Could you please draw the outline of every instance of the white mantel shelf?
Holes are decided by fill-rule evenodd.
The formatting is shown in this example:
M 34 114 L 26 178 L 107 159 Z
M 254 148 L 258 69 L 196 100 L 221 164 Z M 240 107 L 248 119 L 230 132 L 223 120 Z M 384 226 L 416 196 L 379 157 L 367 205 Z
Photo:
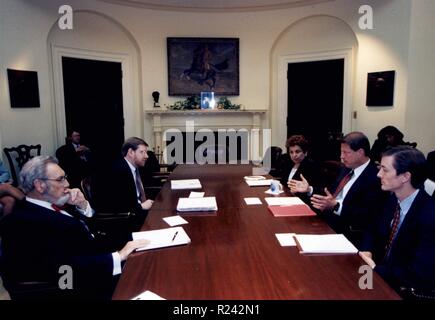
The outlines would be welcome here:
M 155 114 L 166 115 L 164 114 L 171 115 L 178 115 L 182 116 L 191 115 L 197 115 L 202 116 L 200 115 L 219 114 L 265 114 L 268 110 L 264 109 L 252 110 L 241 110 L 223 109 L 201 110 L 194 110 L 196 109 L 188 110 L 175 110 L 154 109 L 150 110 L 145 110 L 145 113 L 153 115 Z
M 165 144 L 162 135 L 166 129 L 175 128 L 183 130 L 186 120 L 194 120 L 196 129 L 208 128 L 213 130 L 233 128 L 237 129 L 242 128 L 259 131 L 262 127 L 262 117 L 267 114 L 268 110 L 264 109 L 233 110 L 229 109 L 197 110 L 171 110 L 156 108 L 144 110 L 144 113 L 152 118 L 152 123 L 154 135 L 154 146 L 161 149 Z

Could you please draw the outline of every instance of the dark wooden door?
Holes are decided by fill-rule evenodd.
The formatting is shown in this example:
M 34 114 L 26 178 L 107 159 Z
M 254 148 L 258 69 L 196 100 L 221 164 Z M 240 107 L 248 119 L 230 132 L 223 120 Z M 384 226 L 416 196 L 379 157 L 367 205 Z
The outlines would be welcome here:
M 124 138 L 124 124 L 122 90 L 122 74 L 121 63 L 115 62 L 102 61 L 63 57 L 62 60 L 65 102 L 66 125 L 68 130 L 74 129 L 80 131 L 82 142 L 90 147 L 92 151 L 93 159 L 98 163 L 107 163 L 119 155 Z
M 335 60 L 330 60 L 296 63 L 292 63 L 288 64 L 288 104 L 287 133 L 288 137 L 295 134 L 302 134 L 306 136 L 311 143 L 312 147 L 311 155 L 319 160 L 328 159 L 337 159 L 339 156 L 339 151 L 337 139 L 341 134 L 342 130 L 343 104 L 344 58 Z

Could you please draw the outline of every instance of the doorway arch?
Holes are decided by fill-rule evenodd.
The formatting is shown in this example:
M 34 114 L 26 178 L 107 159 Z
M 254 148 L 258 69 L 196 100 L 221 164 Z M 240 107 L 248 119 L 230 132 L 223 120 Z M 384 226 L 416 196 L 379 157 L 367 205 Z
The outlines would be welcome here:
M 358 46 L 358 42 L 355 34 L 349 25 L 344 21 L 336 17 L 325 15 L 318 15 L 303 18 L 291 24 L 278 37 L 271 50 L 271 123 L 273 144 L 284 147 L 287 136 L 287 128 L 285 120 L 287 116 L 287 99 L 288 95 L 287 80 L 287 67 L 289 63 L 339 59 L 344 59 L 343 117 L 343 132 L 348 132 L 352 130 L 352 123 L 354 70 Z
M 141 80 L 141 56 L 138 43 L 129 31 L 117 21 L 109 16 L 98 12 L 87 10 L 74 11 L 74 21 L 73 30 L 60 30 L 55 21 L 48 35 L 47 42 L 52 77 L 53 99 L 54 109 L 53 113 L 54 125 L 57 135 L 56 145 L 63 145 L 67 130 L 66 125 L 64 94 L 62 70 L 62 57 L 68 57 L 84 59 L 117 62 L 121 63 L 123 76 L 122 81 L 123 102 L 125 125 L 125 136 L 143 136 L 143 122 Z

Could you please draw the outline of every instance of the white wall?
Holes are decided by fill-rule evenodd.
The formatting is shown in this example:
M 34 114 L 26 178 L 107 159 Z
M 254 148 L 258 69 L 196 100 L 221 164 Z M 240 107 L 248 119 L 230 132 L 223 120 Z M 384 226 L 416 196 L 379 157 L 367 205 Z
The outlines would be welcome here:
M 143 125 L 143 137 L 152 142 L 151 120 L 140 114 L 140 108 L 151 109 L 152 103 L 151 91 L 161 91 L 160 105 L 172 103 L 179 99 L 167 96 L 167 70 L 166 37 L 182 36 L 201 37 L 238 37 L 240 41 L 240 96 L 230 98 L 235 103 L 241 103 L 248 109 L 260 109 L 272 107 L 275 93 L 272 89 L 273 70 L 271 60 L 273 46 L 289 26 L 302 18 L 317 15 L 329 15 L 342 20 L 350 27 L 356 36 L 359 50 L 356 55 L 352 103 L 351 109 L 358 112 L 358 118 L 352 122 L 352 129 L 365 131 L 372 141 L 379 129 L 388 124 L 396 125 L 411 139 L 428 149 L 431 143 L 425 139 L 433 138 L 433 131 L 428 127 L 423 135 L 419 134 L 421 118 L 420 112 L 429 109 L 428 105 L 434 100 L 432 90 L 410 92 L 411 88 L 421 88 L 432 79 L 433 72 L 421 77 L 433 60 L 425 50 L 428 44 L 433 51 L 433 9 L 435 5 L 431 0 L 373 0 L 358 1 L 338 0 L 328 3 L 299 8 L 260 12 L 217 13 L 211 14 L 199 13 L 159 11 L 114 5 L 95 1 L 71 0 L 67 2 L 75 9 L 98 12 L 111 18 L 122 26 L 137 44 L 139 52 L 137 74 L 139 87 L 134 98 L 139 104 L 133 126 L 135 131 Z M 50 84 L 49 59 L 47 40 L 51 28 L 59 16 L 56 10 L 66 1 L 56 0 L 37 1 L 23 0 L 2 0 L 0 18 L 1 71 L 0 76 L 0 130 L 3 146 L 10 146 L 22 143 L 43 143 L 43 153 L 53 153 L 57 145 L 53 96 L 53 90 Z M 10 109 L 6 78 L 6 67 L 38 71 L 41 105 L 39 109 Z M 396 70 L 397 74 L 394 106 L 390 108 L 365 108 L 367 72 Z M 363 4 L 370 4 L 374 10 L 374 30 L 363 31 L 358 28 L 358 7 Z M 93 33 L 100 36 L 105 46 L 112 46 L 110 35 L 101 23 L 96 22 Z M 89 35 L 79 34 L 76 43 L 81 43 Z M 412 87 L 408 87 L 408 71 L 412 80 Z M 93 29 L 92 18 L 85 30 Z M 415 56 L 409 57 L 409 47 Z M 423 120 L 429 114 L 423 112 Z M 411 72 L 408 63 L 414 67 Z M 313 42 L 313 37 L 306 42 Z M 305 40 L 302 33 L 300 39 Z
M 355 122 L 354 130 L 366 132 L 373 143 L 379 129 L 387 125 L 393 125 L 397 127 L 407 136 L 405 128 L 405 121 L 408 72 L 409 22 L 411 2 L 407 0 L 401 1 L 366 1 L 365 3 L 373 5 L 374 13 L 374 29 L 364 31 L 354 27 L 357 35 L 359 46 L 356 68 L 354 109 L 358 114 L 358 118 Z M 390 107 L 366 107 L 367 72 L 395 70 L 396 76 L 394 98 L 394 105 Z
M 28 1 L 12 1 L 6 0 L 1 2 L 0 12 L 0 44 L 1 50 L 0 73 L 0 127 L 2 139 L 2 147 L 9 146 L 15 146 L 22 143 L 27 144 L 34 144 L 39 143 L 43 144 L 42 152 L 50 154 L 53 150 L 54 139 L 53 130 L 52 98 L 49 78 L 48 59 L 46 49 L 46 40 L 48 32 L 55 19 L 55 14 L 51 15 L 44 11 L 40 10 Z M 41 107 L 37 109 L 11 109 L 10 106 L 6 68 L 38 71 L 40 102 Z
M 435 131 L 434 127 L 435 113 L 435 92 L 434 88 L 435 70 L 435 65 L 434 61 L 435 53 L 435 6 L 433 0 L 414 0 L 412 3 L 412 15 L 411 24 L 409 65 L 408 88 L 408 93 L 405 130 L 407 133 L 407 138 L 412 141 L 418 141 L 417 148 L 426 153 L 435 150 Z

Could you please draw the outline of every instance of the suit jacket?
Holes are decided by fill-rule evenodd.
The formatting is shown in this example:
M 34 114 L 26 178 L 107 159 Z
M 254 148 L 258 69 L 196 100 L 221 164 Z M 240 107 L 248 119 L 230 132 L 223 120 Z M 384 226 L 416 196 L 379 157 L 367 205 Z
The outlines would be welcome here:
M 13 213 L 4 217 L 0 223 L 0 230 L 2 255 L 1 266 L 5 287 L 13 293 L 18 283 L 25 281 L 39 281 L 48 282 L 53 288 L 58 288 L 59 279 L 64 274 L 59 272 L 59 268 L 63 265 L 71 266 L 73 274 L 73 290 L 57 290 L 57 297 L 73 297 L 82 299 L 95 298 L 110 298 L 114 285 L 115 279 L 112 275 L 113 271 L 113 259 L 111 254 L 103 251 L 103 246 L 92 235 L 84 224 L 76 218 L 64 215 L 26 201 L 21 201 Z
M 129 166 L 124 158 L 122 158 L 115 162 L 109 172 L 104 172 L 104 177 L 97 178 L 98 186 L 96 186 L 94 195 L 96 201 L 97 211 L 112 212 L 134 212 L 140 214 L 146 214 L 146 210 L 143 210 L 138 201 L 135 181 Z
M 292 179 L 301 180 L 301 174 L 312 184 L 317 185 L 320 180 L 321 172 L 319 166 L 312 160 L 308 158 L 304 158 Z M 283 185 L 287 186 L 288 178 L 289 175 L 294 166 L 294 162 L 290 158 L 289 154 L 284 154 L 280 157 L 279 166 L 279 172 L 280 180 Z
M 377 176 L 378 170 L 374 163 L 371 160 L 370 162 L 349 190 L 343 201 L 340 216 L 336 215 L 332 210 L 324 213 L 324 216 L 329 225 L 338 233 L 342 233 L 359 248 L 364 232 L 377 214 L 381 211 L 388 193 L 382 191 L 380 180 Z M 343 168 L 334 184 L 329 190 L 333 194 L 341 180 L 350 170 L 347 168 Z
M 392 244 L 389 256 L 384 261 L 385 251 L 391 228 L 391 224 L 397 203 L 397 199 L 394 194 L 390 196 L 383 212 L 365 235 L 362 250 L 367 251 L 372 251 L 374 260 L 377 264 L 375 269 L 393 288 L 398 289 L 402 286 L 420 289 L 435 289 L 435 202 L 428 196 L 424 190 L 420 190 L 413 202 L 403 221 L 401 226 Z

